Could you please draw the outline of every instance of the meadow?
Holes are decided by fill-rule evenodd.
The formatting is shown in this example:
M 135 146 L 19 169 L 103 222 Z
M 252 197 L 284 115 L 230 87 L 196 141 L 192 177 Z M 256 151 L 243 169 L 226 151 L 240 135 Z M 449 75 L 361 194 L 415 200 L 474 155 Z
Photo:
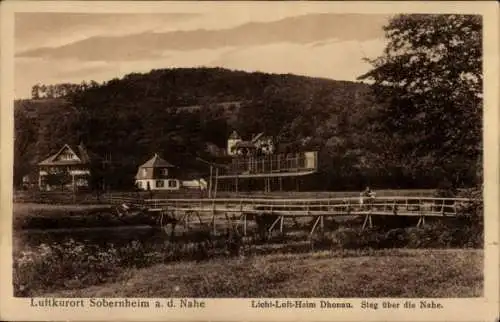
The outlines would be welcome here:
M 244 257 L 228 260 L 219 259 L 203 262 L 182 262 L 169 265 L 161 264 L 146 268 L 129 270 L 121 280 L 84 288 L 53 292 L 46 296 L 65 297 L 207 297 L 213 298 L 232 297 L 437 297 L 480 297 L 483 292 L 483 254 L 481 250 L 369 250 L 336 252 L 328 251 L 300 254 L 277 254 L 254 257 Z

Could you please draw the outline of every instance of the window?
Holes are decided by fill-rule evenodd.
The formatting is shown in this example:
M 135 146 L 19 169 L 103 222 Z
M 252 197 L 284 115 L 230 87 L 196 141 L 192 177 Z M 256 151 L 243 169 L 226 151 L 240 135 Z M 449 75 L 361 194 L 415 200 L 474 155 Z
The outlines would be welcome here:
M 164 168 L 160 170 L 160 173 L 165 176 L 169 175 L 168 174 L 168 169 L 166 168 Z
M 74 155 L 69 151 L 66 151 L 62 153 L 60 157 L 61 160 L 72 160 L 74 159 Z
M 171 188 L 176 188 L 177 186 L 177 181 L 175 180 L 168 180 L 168 187 Z
M 88 186 L 88 181 L 86 179 L 82 178 L 81 178 L 77 180 L 76 183 L 77 186 Z
M 144 167 L 142 170 L 142 176 L 145 177 L 147 176 L 147 171 Z
M 162 180 L 157 180 L 156 183 L 156 187 L 159 188 L 163 188 L 164 186 L 164 181 Z
M 141 181 L 137 181 L 137 186 L 138 188 L 142 188 L 142 182 Z

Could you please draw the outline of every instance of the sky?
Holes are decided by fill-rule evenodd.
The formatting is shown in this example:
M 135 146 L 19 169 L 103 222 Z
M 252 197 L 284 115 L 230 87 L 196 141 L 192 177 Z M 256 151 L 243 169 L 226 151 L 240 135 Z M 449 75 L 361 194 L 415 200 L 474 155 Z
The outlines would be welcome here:
M 352 81 L 370 69 L 370 65 L 363 61 L 363 57 L 374 58 L 381 55 L 386 44 L 382 27 L 388 22 L 389 15 L 337 14 L 312 7 L 305 10 L 260 10 L 256 7 L 246 8 L 231 6 L 222 10 L 214 10 L 206 6 L 199 6 L 195 9 L 156 13 L 15 13 L 15 98 L 29 98 L 33 84 L 77 83 L 93 80 L 101 82 L 133 72 L 147 72 L 153 69 L 181 67 L 221 67 L 238 70 L 293 74 Z

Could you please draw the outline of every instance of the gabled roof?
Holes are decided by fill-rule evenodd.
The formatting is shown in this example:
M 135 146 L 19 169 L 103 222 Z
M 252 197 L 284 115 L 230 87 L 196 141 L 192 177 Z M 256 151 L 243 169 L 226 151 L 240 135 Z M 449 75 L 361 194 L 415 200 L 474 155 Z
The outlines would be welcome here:
M 38 165 L 60 165 L 83 164 L 89 164 L 91 161 L 90 153 L 82 143 L 75 147 L 71 147 L 70 145 L 66 144 L 56 153 L 41 161 Z M 57 160 L 59 155 L 66 150 L 68 150 L 75 155 L 77 159 L 73 160 Z M 95 154 L 93 157 L 97 157 Z
M 237 132 L 235 131 L 233 131 L 229 137 L 229 139 L 237 140 L 241 140 L 241 138 Z
M 155 153 L 153 157 L 140 166 L 140 168 L 152 168 L 163 167 L 161 168 L 168 167 L 176 167 L 163 159 L 156 153 Z

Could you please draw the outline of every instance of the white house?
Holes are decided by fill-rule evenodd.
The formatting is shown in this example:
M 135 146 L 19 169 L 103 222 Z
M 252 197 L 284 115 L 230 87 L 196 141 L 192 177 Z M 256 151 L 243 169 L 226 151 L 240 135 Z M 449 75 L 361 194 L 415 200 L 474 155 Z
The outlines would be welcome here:
M 39 163 L 39 176 L 38 183 L 40 190 L 52 190 L 63 189 L 76 190 L 88 188 L 91 174 L 91 157 L 89 152 L 81 142 L 77 147 L 66 144 L 56 153 L 50 156 Z M 97 155 L 92 154 L 93 159 L 97 159 Z
M 268 155 L 275 153 L 275 147 L 272 138 L 261 133 L 255 135 L 249 140 L 242 140 L 238 133 L 234 130 L 230 136 L 229 136 L 227 144 L 227 154 L 231 156 L 244 155 L 255 155 L 260 153 Z
M 181 186 L 181 182 L 175 176 L 175 166 L 174 166 L 163 159 L 155 152 L 154 156 L 139 167 L 135 178 L 137 187 L 143 190 L 179 190 Z

